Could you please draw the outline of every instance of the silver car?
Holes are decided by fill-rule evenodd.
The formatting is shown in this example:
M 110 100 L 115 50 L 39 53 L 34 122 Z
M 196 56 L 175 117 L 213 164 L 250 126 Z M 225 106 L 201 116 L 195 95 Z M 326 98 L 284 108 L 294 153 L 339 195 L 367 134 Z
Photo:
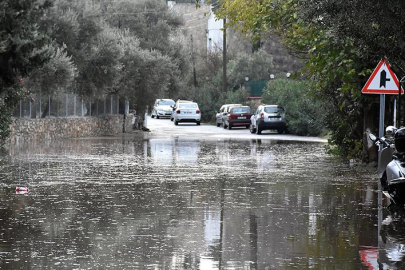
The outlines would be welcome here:
M 171 117 L 172 111 L 172 107 L 175 103 L 174 100 L 170 99 L 156 99 L 156 100 L 153 107 L 151 115 L 152 118 L 156 117 L 158 119 L 161 117 Z
M 242 104 L 226 104 L 222 105 L 219 111 L 219 112 L 216 113 L 216 126 L 219 127 L 220 127 L 222 123 L 223 126 L 225 116 L 228 114 L 230 106 L 231 107 L 242 106 Z
M 287 131 L 287 126 L 285 120 L 285 111 L 282 106 L 274 105 L 260 105 L 256 111 L 254 115 L 251 116 L 250 131 L 251 133 L 255 133 L 260 134 L 264 130 L 276 130 L 280 134 Z
M 181 122 L 193 122 L 197 124 L 198 125 L 200 125 L 201 117 L 201 112 L 200 112 L 198 104 L 194 102 L 190 102 L 188 103 L 177 103 L 176 106 L 175 110 L 173 111 L 173 115 L 172 115 L 175 126 L 176 125 Z

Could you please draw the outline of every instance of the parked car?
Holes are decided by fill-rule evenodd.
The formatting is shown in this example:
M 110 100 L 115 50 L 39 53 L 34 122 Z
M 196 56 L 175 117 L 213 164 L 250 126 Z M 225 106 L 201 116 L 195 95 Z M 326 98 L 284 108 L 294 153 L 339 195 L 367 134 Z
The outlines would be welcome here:
M 172 111 L 172 107 L 175 103 L 174 100 L 170 99 L 156 99 L 156 100 L 153 107 L 151 115 L 152 118 L 156 117 L 158 119 L 161 117 L 171 117 Z
M 282 106 L 274 105 L 260 105 L 256 111 L 254 115 L 251 116 L 250 131 L 251 133 L 255 133 L 260 134 L 264 130 L 276 130 L 280 134 L 287 131 L 287 126 L 285 120 L 285 110 Z
M 220 109 L 216 114 L 216 126 L 219 127 L 223 124 L 223 120 L 225 115 L 227 115 L 228 111 L 229 108 L 233 106 L 242 106 L 242 104 L 223 104 Z
M 172 108 L 170 120 L 173 121 L 175 112 L 178 107 L 180 103 L 191 103 L 194 101 L 186 100 L 179 100 L 181 99 L 177 100 L 175 104 L 172 106 L 170 107 Z
M 201 112 L 200 112 L 198 104 L 194 102 L 182 103 L 183 102 L 176 104 L 176 108 L 173 113 L 173 120 L 175 125 L 178 125 L 178 123 L 183 122 L 194 122 L 198 125 L 200 125 L 201 117 Z
M 223 123 L 223 127 L 225 128 L 232 129 L 232 127 L 240 126 L 244 126 L 248 129 L 250 125 L 251 111 L 251 110 L 249 106 L 230 106 L 229 108 L 229 112 L 225 115 L 224 116 Z

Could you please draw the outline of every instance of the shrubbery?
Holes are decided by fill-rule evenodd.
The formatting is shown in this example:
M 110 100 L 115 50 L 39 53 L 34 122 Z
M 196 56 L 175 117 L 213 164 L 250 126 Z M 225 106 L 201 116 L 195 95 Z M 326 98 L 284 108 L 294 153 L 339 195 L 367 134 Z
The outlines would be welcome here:
M 298 81 L 290 79 L 276 79 L 276 80 L 269 82 L 265 90 L 264 90 L 262 103 L 267 104 L 275 104 L 282 105 L 286 110 L 286 119 L 290 133 L 301 135 L 317 136 L 327 131 L 326 130 L 326 110 L 324 103 L 311 95 L 308 82 L 304 81 Z

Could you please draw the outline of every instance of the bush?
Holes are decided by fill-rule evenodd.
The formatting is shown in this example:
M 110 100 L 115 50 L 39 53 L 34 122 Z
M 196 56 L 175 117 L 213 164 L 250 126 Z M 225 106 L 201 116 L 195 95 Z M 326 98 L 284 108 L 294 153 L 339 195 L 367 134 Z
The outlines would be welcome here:
M 286 121 L 290 132 L 294 134 L 308 136 L 317 136 L 325 132 L 326 132 L 326 111 L 323 102 L 315 98 L 309 91 L 309 83 L 305 81 L 300 81 L 289 79 L 277 79 L 273 81 L 270 81 L 263 93 L 263 98 L 262 102 L 265 104 L 277 104 L 283 106 L 286 110 Z

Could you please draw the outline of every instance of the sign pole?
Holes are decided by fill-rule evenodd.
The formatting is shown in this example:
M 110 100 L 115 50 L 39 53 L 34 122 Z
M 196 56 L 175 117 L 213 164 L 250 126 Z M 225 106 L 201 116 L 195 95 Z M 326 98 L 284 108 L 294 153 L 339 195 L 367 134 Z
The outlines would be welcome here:
M 384 125 L 385 107 L 385 94 L 380 94 L 380 108 L 379 125 L 379 138 L 382 138 L 384 135 Z M 379 150 L 381 150 L 382 147 L 381 146 Z
M 393 105 L 393 126 L 395 126 L 396 128 L 397 124 L 397 100 L 398 99 L 394 98 Z
M 397 128 L 400 128 L 401 126 L 401 96 L 402 82 L 402 78 L 399 82 L 398 99 L 398 120 L 397 118 L 398 123 Z

